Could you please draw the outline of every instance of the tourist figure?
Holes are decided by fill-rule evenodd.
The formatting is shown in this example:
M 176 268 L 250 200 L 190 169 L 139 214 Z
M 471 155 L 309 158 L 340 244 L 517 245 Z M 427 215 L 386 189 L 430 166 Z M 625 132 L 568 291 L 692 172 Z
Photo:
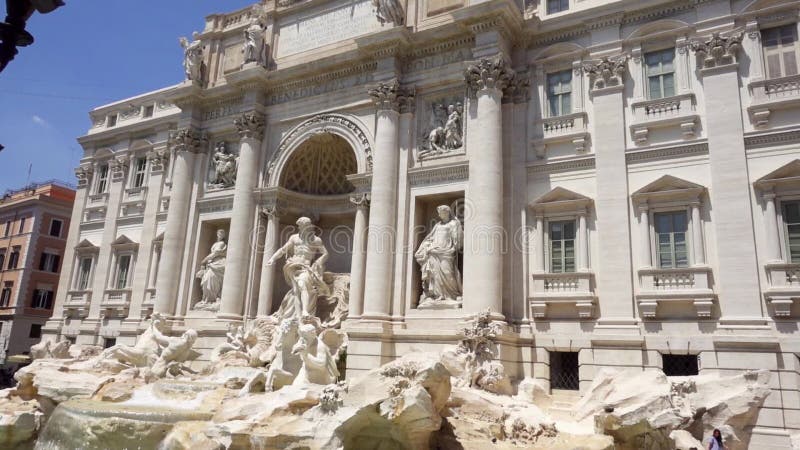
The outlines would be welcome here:
M 461 305 L 462 289 L 461 275 L 457 265 L 457 255 L 463 245 L 463 230 L 460 221 L 454 217 L 450 207 L 446 205 L 442 205 L 437 208 L 439 220 L 424 239 L 415 254 L 415 258 L 421 267 L 422 291 L 419 306 L 421 308 L 444 304 L 457 307 Z
M 727 450 L 723 443 L 721 432 L 719 429 L 714 429 L 712 435 L 708 440 L 708 445 L 707 450 Z
M 201 301 L 196 304 L 194 309 L 199 310 L 210 310 L 214 311 L 218 309 L 225 269 L 227 246 L 225 241 L 226 233 L 222 228 L 217 231 L 217 240 L 212 246 L 209 254 L 201 261 L 200 270 L 196 273 L 196 277 L 200 279 L 200 284 L 202 291 L 202 296 Z
M 278 320 L 293 318 L 299 319 L 308 316 L 315 317 L 318 296 L 326 296 L 330 294 L 328 285 L 323 281 L 324 266 L 329 256 L 328 252 L 320 238 L 315 235 L 313 226 L 310 219 L 306 217 L 300 217 L 297 221 L 298 233 L 292 235 L 283 247 L 276 251 L 268 261 L 267 265 L 272 265 L 279 259 L 286 256 L 286 260 L 283 270 L 284 276 L 291 289 L 285 296 L 277 313 Z

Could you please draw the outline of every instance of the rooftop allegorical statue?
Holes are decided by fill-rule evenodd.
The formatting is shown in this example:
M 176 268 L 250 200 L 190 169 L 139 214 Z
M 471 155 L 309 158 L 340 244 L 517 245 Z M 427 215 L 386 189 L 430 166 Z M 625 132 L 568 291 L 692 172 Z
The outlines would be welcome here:
M 453 214 L 449 206 L 443 204 L 437 208 L 439 220 L 424 239 L 414 255 L 421 267 L 422 291 L 418 307 L 420 309 L 455 308 L 461 307 L 462 297 L 462 284 L 461 275 L 457 265 L 457 256 L 463 245 L 463 231 L 461 223 Z
M 286 260 L 283 270 L 284 276 L 291 289 L 285 296 L 276 316 L 279 321 L 290 318 L 300 319 L 307 316 L 315 317 L 317 297 L 330 295 L 329 288 L 323 279 L 325 264 L 329 256 L 328 252 L 320 238 L 315 235 L 313 226 L 310 219 L 306 217 L 300 217 L 297 221 L 298 233 L 292 235 L 283 247 L 276 251 L 268 261 L 267 265 L 272 265 L 279 259 L 286 256 Z
M 197 38 L 198 34 L 194 32 L 191 43 L 187 38 L 183 37 L 179 39 L 181 46 L 184 50 L 184 59 L 183 64 L 185 72 L 186 78 L 191 81 L 198 83 L 202 83 L 203 49 L 202 42 Z
M 265 50 L 264 29 L 259 18 L 254 18 L 244 32 L 243 60 L 243 64 L 246 64 L 254 62 L 260 65 L 264 65 L 265 59 Z
M 211 246 L 210 253 L 201 261 L 199 270 L 196 274 L 196 278 L 200 279 L 200 284 L 202 291 L 202 299 L 194 305 L 194 310 L 200 310 L 217 311 L 219 307 L 219 301 L 221 293 L 225 270 L 227 246 L 225 239 L 227 234 L 222 228 L 217 231 L 217 241 Z

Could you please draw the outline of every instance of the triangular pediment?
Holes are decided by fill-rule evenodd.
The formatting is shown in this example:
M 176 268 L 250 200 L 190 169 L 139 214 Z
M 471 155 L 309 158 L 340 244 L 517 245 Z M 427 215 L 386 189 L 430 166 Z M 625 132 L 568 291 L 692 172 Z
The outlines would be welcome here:
M 763 191 L 770 191 L 777 187 L 786 188 L 793 188 L 800 187 L 800 159 L 796 159 L 788 163 L 760 178 L 754 183 L 755 187 Z
M 90 251 L 97 250 L 100 248 L 87 239 L 84 239 L 76 245 L 75 248 L 76 251 Z
M 664 175 L 633 193 L 631 196 L 634 201 L 639 202 L 650 201 L 683 200 L 697 200 L 706 188 L 701 185 L 670 175 Z
M 138 244 L 129 238 L 125 234 L 121 235 L 111 243 L 111 246 L 120 246 L 134 245 Z
M 535 210 L 539 211 L 559 209 L 577 209 L 586 207 L 592 203 L 592 199 L 579 193 L 560 187 L 556 187 L 539 197 L 531 203 L 531 207 Z
M 669 175 L 664 175 L 635 192 L 632 196 L 637 196 L 645 194 L 659 193 L 664 192 L 686 190 L 693 190 L 698 189 L 703 191 L 704 187 L 698 184 L 679 178 Z

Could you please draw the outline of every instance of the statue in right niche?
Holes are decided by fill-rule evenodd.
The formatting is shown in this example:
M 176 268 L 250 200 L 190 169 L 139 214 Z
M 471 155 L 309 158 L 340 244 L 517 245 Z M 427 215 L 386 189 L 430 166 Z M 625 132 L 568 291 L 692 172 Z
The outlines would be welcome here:
M 442 205 L 437 208 L 439 220 L 424 239 L 415 253 L 415 258 L 421 267 L 422 292 L 418 306 L 418 309 L 460 308 L 462 301 L 462 283 L 461 276 L 457 263 L 458 254 L 463 245 L 463 230 L 460 221 L 454 216 L 450 207 L 446 205 Z

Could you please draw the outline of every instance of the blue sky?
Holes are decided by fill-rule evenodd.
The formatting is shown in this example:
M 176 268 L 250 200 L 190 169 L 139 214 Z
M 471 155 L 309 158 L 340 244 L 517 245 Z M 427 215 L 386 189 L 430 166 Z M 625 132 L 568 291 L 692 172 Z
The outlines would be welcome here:
M 76 139 L 87 131 L 90 125 L 88 113 L 94 107 L 173 84 L 182 80 L 183 72 L 181 65 L 182 51 L 177 39 L 203 29 L 205 16 L 211 13 L 233 11 L 256 2 L 252 0 L 66 0 L 67 5 L 47 15 L 33 14 L 26 27 L 37 40 L 31 47 L 21 48 L 17 56 L 0 75 L 0 143 L 6 147 L 0 154 L 0 194 L 7 189 L 22 187 L 28 178 L 28 168 L 31 163 L 31 182 L 54 178 L 74 183 L 73 170 L 83 153 Z M 5 2 L 0 2 L 0 13 L 5 16 Z

